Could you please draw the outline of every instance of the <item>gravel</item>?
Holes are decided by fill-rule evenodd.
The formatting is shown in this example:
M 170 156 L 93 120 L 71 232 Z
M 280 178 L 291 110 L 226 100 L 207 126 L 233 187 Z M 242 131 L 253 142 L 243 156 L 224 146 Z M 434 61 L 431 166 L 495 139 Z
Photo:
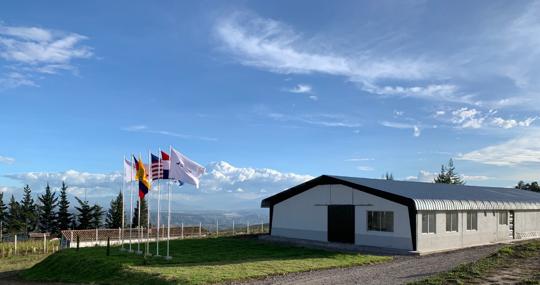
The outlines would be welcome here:
M 418 256 L 394 256 L 393 260 L 385 263 L 345 268 L 341 268 L 274 276 L 259 280 L 254 280 L 236 284 L 252 285 L 275 284 L 307 284 L 311 285 L 316 284 L 363 284 L 367 285 L 384 284 L 403 284 L 414 281 L 424 279 L 438 273 L 450 270 L 460 264 L 475 261 L 492 253 L 499 249 L 502 245 L 501 244 L 464 249 L 449 252 Z

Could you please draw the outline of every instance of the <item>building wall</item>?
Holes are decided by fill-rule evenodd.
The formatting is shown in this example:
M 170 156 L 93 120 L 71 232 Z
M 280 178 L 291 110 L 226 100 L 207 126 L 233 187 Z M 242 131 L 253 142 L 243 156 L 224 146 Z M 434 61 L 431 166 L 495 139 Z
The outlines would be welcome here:
M 406 206 L 342 185 L 320 185 L 274 205 L 272 225 L 272 235 L 321 241 L 327 241 L 327 204 L 338 205 L 355 205 L 355 241 L 356 245 L 383 247 L 401 249 L 412 250 L 412 243 L 408 211 Z M 368 210 L 379 211 L 394 211 L 394 232 L 379 232 L 367 230 L 367 214 Z
M 422 210 L 416 215 L 417 229 L 417 251 L 424 252 L 453 249 L 505 241 L 512 240 L 512 234 L 508 225 L 499 225 L 499 219 L 500 211 L 477 211 L 478 219 L 478 230 L 467 230 L 466 221 L 466 211 L 458 211 L 458 232 L 446 232 L 446 211 L 436 211 L 436 233 L 422 233 Z M 516 239 L 528 237 L 540 237 L 540 211 L 535 211 L 524 212 L 516 211 L 514 221 Z

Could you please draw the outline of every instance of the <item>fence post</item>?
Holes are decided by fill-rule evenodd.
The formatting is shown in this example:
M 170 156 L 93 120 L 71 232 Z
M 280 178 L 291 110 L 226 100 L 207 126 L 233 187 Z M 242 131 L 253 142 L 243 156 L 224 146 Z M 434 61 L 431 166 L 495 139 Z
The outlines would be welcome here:
M 202 224 L 200 221 L 199 226 L 199 238 L 202 237 Z
M 119 227 L 118 232 L 118 238 L 120 242 L 122 239 L 122 234 L 121 227 Z M 123 243 L 122 241 L 122 245 L 123 247 Z
M 110 237 L 107 237 L 107 248 L 106 255 L 109 256 L 110 256 Z
M 71 243 L 72 243 L 74 239 L 73 238 L 73 230 L 71 230 L 70 233 L 70 249 L 71 247 Z
M 47 234 L 43 233 L 43 239 L 44 253 L 47 253 L 47 248 L 46 239 L 46 235 Z
M 182 221 L 181 226 L 181 239 L 184 239 L 184 224 Z
M 79 235 L 77 235 L 76 242 L 76 247 L 77 251 L 79 251 L 80 239 Z
M 17 255 L 17 236 L 15 233 L 14 238 L 14 255 Z
M 235 234 L 235 222 L 233 218 L 232 223 L 232 227 L 233 237 Z
M 95 231 L 95 240 L 97 246 L 98 244 L 98 228 L 96 228 Z
M 264 231 L 264 225 L 262 219 L 261 222 L 261 235 Z
M 216 221 L 216 236 L 219 237 L 219 222 L 217 218 Z
M 250 225 L 248 220 L 247 225 L 247 233 L 249 236 L 250 232 Z

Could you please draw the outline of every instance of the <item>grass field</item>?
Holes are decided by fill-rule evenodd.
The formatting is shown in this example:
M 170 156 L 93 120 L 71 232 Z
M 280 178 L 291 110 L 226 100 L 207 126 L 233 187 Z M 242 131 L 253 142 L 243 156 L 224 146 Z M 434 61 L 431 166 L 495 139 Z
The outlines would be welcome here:
M 0 258 L 0 274 L 12 271 L 23 270 L 29 268 L 38 263 L 50 254 L 35 254 L 33 255 L 19 256 L 15 256 Z
M 540 267 L 540 241 L 537 240 L 529 242 L 505 246 L 492 255 L 471 263 L 461 265 L 452 270 L 421 281 L 410 283 L 410 285 L 429 285 L 452 284 L 467 284 L 471 283 L 478 284 L 498 283 L 503 281 L 516 280 L 511 284 L 536 284 L 540 285 L 540 274 L 538 270 Z M 506 280 L 496 280 L 501 278 Z
M 169 261 L 159 258 L 152 257 L 146 258 L 132 254 L 121 252 L 116 248 L 111 248 L 111 256 L 106 256 L 106 248 L 81 248 L 79 252 L 73 249 L 61 251 L 49 256 L 40 263 L 22 273 L 21 277 L 28 280 L 95 283 L 102 284 L 204 284 L 263 277 L 272 275 L 336 267 L 345 267 L 387 261 L 390 257 L 330 252 L 326 251 L 266 243 L 252 238 L 239 238 L 225 237 L 220 238 L 177 240 L 171 242 L 171 253 L 174 257 Z M 164 242 L 159 248 L 165 249 Z M 155 250 L 155 242 L 151 248 Z

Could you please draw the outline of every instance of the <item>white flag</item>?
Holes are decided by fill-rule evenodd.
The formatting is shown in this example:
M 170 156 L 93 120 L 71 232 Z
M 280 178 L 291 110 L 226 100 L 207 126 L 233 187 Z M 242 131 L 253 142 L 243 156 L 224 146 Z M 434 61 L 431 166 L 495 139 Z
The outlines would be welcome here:
M 199 179 L 205 172 L 205 168 L 193 161 L 188 158 L 176 150 L 172 148 L 171 159 L 169 177 L 171 179 L 178 180 L 184 183 L 194 184 L 198 189 L 199 185 Z
M 124 176 L 123 178 L 125 182 L 131 182 L 136 180 L 136 170 L 134 166 L 132 166 L 131 162 L 125 159 L 124 160 Z

